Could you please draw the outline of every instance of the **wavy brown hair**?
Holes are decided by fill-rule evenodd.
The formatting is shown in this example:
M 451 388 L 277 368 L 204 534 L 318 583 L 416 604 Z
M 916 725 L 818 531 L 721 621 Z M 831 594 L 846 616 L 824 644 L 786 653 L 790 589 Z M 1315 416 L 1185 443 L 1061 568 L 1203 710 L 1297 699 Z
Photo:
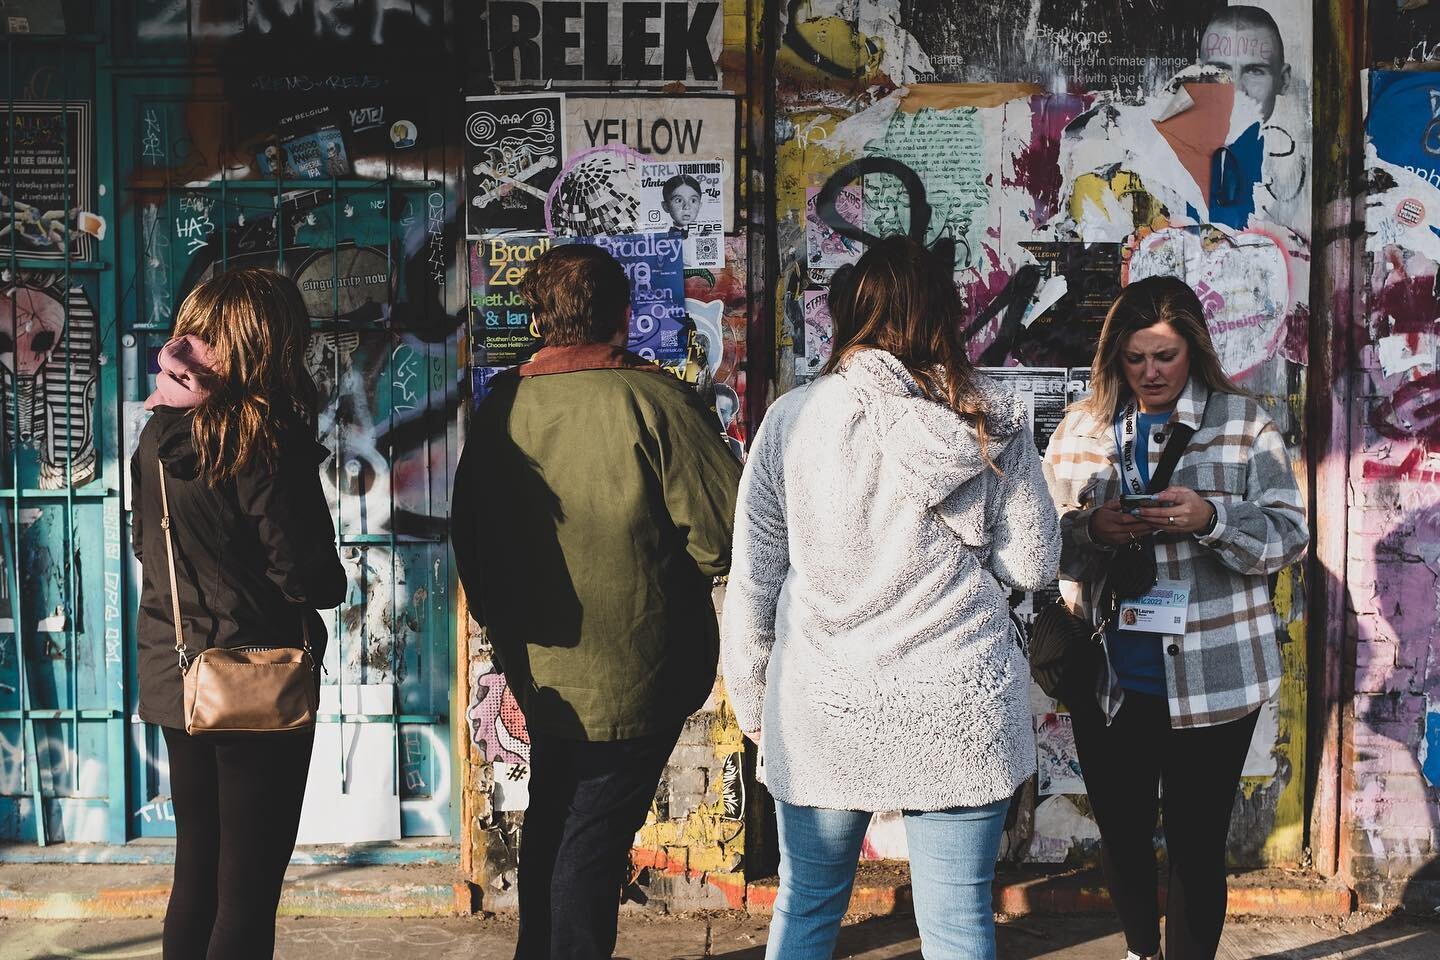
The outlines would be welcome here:
M 907 368 L 928 400 L 943 403 L 974 424 L 982 458 L 995 470 L 988 454 L 987 406 L 977 390 L 971 362 L 958 336 L 964 308 L 953 282 L 953 268 L 916 241 L 896 234 L 873 244 L 852 268 L 836 275 L 831 287 L 831 312 L 835 323 L 837 346 L 826 366 L 826 373 L 838 371 L 858 352 L 876 348 L 892 354 Z
M 1199 298 L 1183 280 L 1172 276 L 1153 276 L 1131 283 L 1122 290 L 1107 314 L 1092 366 L 1091 393 L 1073 405 L 1103 422 L 1109 422 L 1131 394 L 1122 366 L 1122 354 L 1129 339 L 1135 332 L 1166 322 L 1188 343 L 1190 376 L 1199 380 L 1213 391 L 1246 395 L 1246 391 L 1235 383 L 1224 371 L 1213 344 Z
M 304 361 L 310 332 L 308 314 L 299 289 L 291 279 L 271 269 L 245 268 L 223 273 L 201 283 L 186 297 L 177 316 L 174 336 L 193 335 L 209 344 L 215 357 L 209 396 L 194 411 L 191 434 L 198 455 L 200 475 L 214 485 L 230 479 L 258 463 L 273 466 L 277 458 L 280 432 L 297 418 L 313 431 L 318 400 L 316 385 Z

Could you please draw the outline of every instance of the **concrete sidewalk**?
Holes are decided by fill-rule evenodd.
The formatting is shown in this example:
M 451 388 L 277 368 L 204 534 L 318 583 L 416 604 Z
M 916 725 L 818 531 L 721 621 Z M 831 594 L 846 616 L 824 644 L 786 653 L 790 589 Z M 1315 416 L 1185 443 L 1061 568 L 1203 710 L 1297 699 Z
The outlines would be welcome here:
M 276 960 L 511 960 L 516 926 L 512 918 L 476 917 L 465 919 L 282 919 Z M 1302 920 L 1275 921 L 1237 920 L 1228 925 L 1218 960 L 1430 960 L 1440 956 L 1440 925 L 1404 919 L 1355 915 L 1343 923 Z M 629 913 L 623 917 L 616 957 L 625 960 L 763 960 L 766 920 L 738 912 L 661 918 Z M 160 957 L 158 920 L 130 921 L 0 921 L 0 960 L 137 960 Z M 1001 922 L 997 934 L 1000 960 L 1120 960 L 1126 952 L 1113 918 L 1093 916 L 1025 917 Z M 921 960 L 913 918 L 896 916 L 851 920 L 842 931 L 836 956 L 864 960 Z

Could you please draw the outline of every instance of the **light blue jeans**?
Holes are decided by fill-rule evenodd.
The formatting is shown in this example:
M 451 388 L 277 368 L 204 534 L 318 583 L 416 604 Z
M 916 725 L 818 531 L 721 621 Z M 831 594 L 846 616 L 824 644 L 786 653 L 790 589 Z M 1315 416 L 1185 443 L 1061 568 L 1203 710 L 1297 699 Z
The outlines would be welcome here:
M 993 960 L 996 956 L 992 903 L 992 884 L 1008 799 L 982 807 L 904 813 L 912 886 L 913 903 L 925 960 Z M 780 852 L 780 886 L 769 933 L 766 960 L 831 960 L 842 917 L 849 902 L 861 847 L 872 813 L 795 806 L 777 801 Z

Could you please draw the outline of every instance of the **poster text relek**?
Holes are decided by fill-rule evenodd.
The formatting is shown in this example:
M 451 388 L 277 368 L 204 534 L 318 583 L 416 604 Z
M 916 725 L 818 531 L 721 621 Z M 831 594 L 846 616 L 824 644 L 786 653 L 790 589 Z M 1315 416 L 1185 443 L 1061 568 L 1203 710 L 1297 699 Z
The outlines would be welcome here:
M 488 33 L 494 83 L 503 88 L 534 86 L 658 88 L 678 81 L 691 89 L 717 89 L 721 85 L 717 64 L 722 42 L 721 3 L 710 0 L 683 2 L 642 2 L 582 3 L 565 0 L 501 0 L 488 4 Z

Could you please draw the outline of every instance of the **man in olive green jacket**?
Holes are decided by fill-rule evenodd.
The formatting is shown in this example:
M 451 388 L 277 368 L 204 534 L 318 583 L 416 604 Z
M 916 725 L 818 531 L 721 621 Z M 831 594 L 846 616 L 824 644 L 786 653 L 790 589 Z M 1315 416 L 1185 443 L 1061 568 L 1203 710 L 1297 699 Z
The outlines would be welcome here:
M 530 802 L 521 834 L 517 960 L 598 960 L 612 956 L 626 858 L 686 718 L 703 704 L 715 681 L 719 635 L 710 596 L 712 579 L 728 571 L 739 467 L 720 435 L 719 423 L 687 386 L 625 349 L 631 288 L 622 266 L 597 246 L 556 247 L 535 262 L 520 285 L 546 345 L 529 362 L 492 380 L 492 390 L 471 419 L 452 497 L 452 543 L 471 612 L 487 629 L 496 660 L 523 711 L 531 740 Z

